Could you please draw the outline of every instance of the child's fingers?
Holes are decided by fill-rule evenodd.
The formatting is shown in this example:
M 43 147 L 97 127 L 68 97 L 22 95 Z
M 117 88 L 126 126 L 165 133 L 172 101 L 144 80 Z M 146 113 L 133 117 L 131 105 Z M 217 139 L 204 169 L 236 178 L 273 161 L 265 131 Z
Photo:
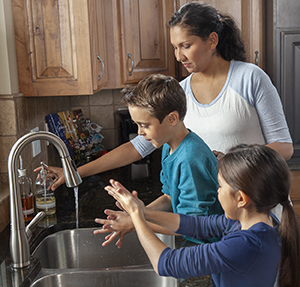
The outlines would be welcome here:
M 108 245 L 110 243 L 116 238 L 117 238 L 118 235 L 117 232 L 114 232 L 109 235 L 105 237 L 105 239 L 106 241 L 102 243 L 103 248 L 104 247 Z
M 115 211 L 107 209 L 105 211 L 104 209 L 104 213 L 107 215 L 107 219 L 111 220 L 115 220 L 117 216 L 115 215 Z
M 132 193 L 133 197 L 137 199 L 138 199 L 138 192 L 135 190 L 133 190 Z
M 122 205 L 121 205 L 119 201 L 115 201 L 117 202 L 115 203 L 118 208 L 123 211 L 125 211 L 125 210 Z

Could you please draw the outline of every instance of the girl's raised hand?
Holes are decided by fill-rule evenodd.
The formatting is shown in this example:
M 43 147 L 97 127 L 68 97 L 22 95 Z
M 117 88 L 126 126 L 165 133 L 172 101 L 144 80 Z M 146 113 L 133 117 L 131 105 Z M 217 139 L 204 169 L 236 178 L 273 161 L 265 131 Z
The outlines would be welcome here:
M 108 193 L 110 195 L 114 197 L 125 212 L 126 211 L 130 216 L 135 212 L 139 212 L 144 213 L 144 209 L 145 207 L 142 201 L 138 199 L 137 192 L 135 191 L 131 194 L 122 184 L 112 179 L 110 181 L 111 186 L 106 186 L 105 189 Z

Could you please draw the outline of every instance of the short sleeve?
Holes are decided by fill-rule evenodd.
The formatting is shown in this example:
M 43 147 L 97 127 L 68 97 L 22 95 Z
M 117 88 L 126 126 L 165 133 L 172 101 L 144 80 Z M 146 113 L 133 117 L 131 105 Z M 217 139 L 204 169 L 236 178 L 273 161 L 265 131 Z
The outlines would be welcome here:
M 144 139 L 144 137 L 139 135 L 137 136 L 131 140 L 131 142 L 135 148 L 143 158 L 150 154 L 151 153 L 156 149 L 151 143 Z

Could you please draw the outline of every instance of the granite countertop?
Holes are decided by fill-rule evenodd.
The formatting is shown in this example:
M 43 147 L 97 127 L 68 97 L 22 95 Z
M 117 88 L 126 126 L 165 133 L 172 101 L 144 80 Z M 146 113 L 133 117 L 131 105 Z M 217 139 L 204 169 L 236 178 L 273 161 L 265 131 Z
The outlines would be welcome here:
M 78 190 L 79 216 L 79 227 L 98 227 L 99 225 L 94 222 L 95 217 L 106 218 L 103 210 L 108 209 L 118 210 L 115 204 L 115 200 L 103 189 L 108 183 L 109 179 L 112 178 L 119 181 L 130 190 L 137 190 L 139 193 L 139 197 L 143 200 L 146 205 L 161 195 L 161 184 L 159 179 L 160 165 L 160 152 L 156 151 L 150 156 L 150 164 L 149 177 L 137 180 L 133 180 L 131 176 L 131 165 L 112 171 L 89 177 L 84 179 Z M 61 185 L 55 192 L 56 202 L 56 214 L 51 217 L 44 218 L 33 230 L 33 236 L 30 242 L 31 246 L 31 252 L 35 249 L 38 243 L 45 237 L 51 233 L 66 229 L 71 229 L 76 228 L 76 218 L 74 190 Z M 41 267 L 38 260 L 33 260 L 29 267 L 24 268 L 20 270 L 11 270 L 10 265 L 9 244 L 10 228 L 8 225 L 0 235 L 0 261 L 1 265 L 0 278 L 0 286 L 29 286 L 31 281 L 35 278 Z M 196 286 L 203 287 L 211 287 L 211 280 L 210 276 L 205 276 L 200 278 L 189 278 L 179 282 L 178 287 L 192 287 Z M 182 246 L 182 241 L 181 237 L 176 237 L 176 248 Z M 139 168 L 143 168 L 142 164 Z

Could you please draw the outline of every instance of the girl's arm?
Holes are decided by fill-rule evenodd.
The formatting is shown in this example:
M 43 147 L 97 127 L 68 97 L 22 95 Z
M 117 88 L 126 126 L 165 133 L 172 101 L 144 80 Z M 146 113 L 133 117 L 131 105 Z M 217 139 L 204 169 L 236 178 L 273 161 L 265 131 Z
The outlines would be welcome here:
M 142 213 L 139 210 L 135 212 L 132 212 L 130 216 L 132 220 L 139 239 L 144 249 L 147 254 L 156 273 L 158 273 L 158 262 L 162 252 L 167 247 L 154 233 L 147 223 Z
M 163 242 L 158 239 L 146 221 L 144 213 L 146 212 L 151 219 L 157 223 L 161 222 L 167 226 L 164 227 L 168 227 L 178 229 L 179 225 L 180 218 L 178 214 L 176 214 L 161 212 L 146 208 L 140 200 L 138 200 L 136 192 L 131 193 L 126 189 L 118 182 L 111 180 L 111 186 L 104 187 L 108 192 L 108 194 L 112 196 L 121 204 L 123 209 L 129 214 L 131 218 L 140 241 L 148 256 L 152 264 L 155 271 L 158 272 L 158 261 L 160 256 L 162 252 L 167 246 Z
M 105 214 L 107 215 L 107 219 L 96 218 L 95 221 L 100 224 L 103 224 L 102 228 L 94 231 L 94 234 L 112 233 L 105 237 L 105 242 L 101 245 L 106 246 L 118 238 L 116 245 L 120 248 L 122 247 L 123 243 L 124 236 L 135 229 L 132 219 L 128 215 L 128 214 L 120 211 L 104 210 Z M 171 202 L 170 196 L 164 194 L 152 202 L 148 206 L 147 204 L 147 209 L 160 210 L 168 211 L 172 211 Z M 177 235 L 170 230 L 159 225 L 148 222 L 148 224 L 153 232 L 162 234 L 171 235 Z

